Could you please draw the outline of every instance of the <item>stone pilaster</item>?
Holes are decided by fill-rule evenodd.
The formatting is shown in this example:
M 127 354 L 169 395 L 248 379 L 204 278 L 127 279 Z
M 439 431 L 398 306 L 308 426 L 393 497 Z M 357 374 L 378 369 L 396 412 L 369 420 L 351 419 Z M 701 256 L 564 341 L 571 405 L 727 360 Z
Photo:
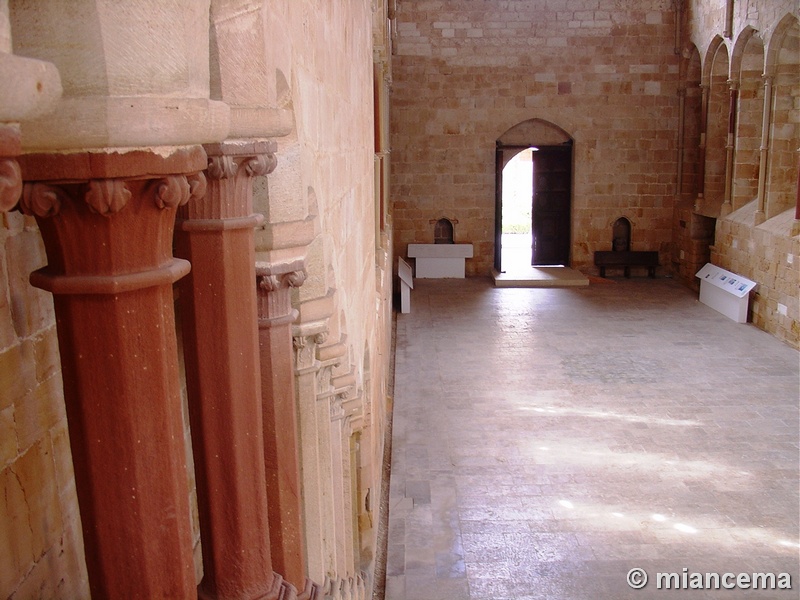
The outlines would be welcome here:
M 199 588 L 200 599 L 274 599 L 287 597 L 287 584 L 273 570 L 269 544 L 269 522 L 262 425 L 261 385 L 258 352 L 256 294 L 252 284 L 254 257 L 253 229 L 264 219 L 252 211 L 252 177 L 265 175 L 275 167 L 274 142 L 225 142 L 206 146 L 208 157 L 208 189 L 204 197 L 180 210 L 176 236 L 176 253 L 192 263 L 192 273 L 181 285 L 181 303 L 187 382 L 203 554 L 204 576 Z
M 298 314 L 291 305 L 291 288 L 301 286 L 307 275 L 302 261 L 280 264 L 256 263 L 262 398 L 264 417 L 264 441 L 271 530 L 270 534 L 273 566 L 291 583 L 302 591 L 298 597 L 304 599 L 321 598 L 321 588 L 307 577 L 299 451 L 297 412 L 294 390 L 292 323 Z
M 754 219 L 754 225 L 760 225 L 766 221 L 766 185 L 768 174 L 771 115 L 773 96 L 773 77 L 769 75 L 763 75 L 764 95 L 764 102 L 762 114 L 762 119 L 761 142 L 759 154 L 759 163 L 757 197 L 757 204 Z
M 329 382 L 330 370 L 339 356 L 320 356 L 320 350 L 328 338 L 327 319 L 323 319 L 293 326 L 293 345 L 295 353 L 295 373 L 299 410 L 299 428 L 303 440 L 309 440 L 304 446 L 301 458 L 301 469 L 305 523 L 305 527 L 310 539 L 325 540 L 332 539 L 330 524 L 333 514 L 330 506 L 330 489 L 322 466 L 330 463 L 329 423 L 330 419 L 326 405 L 323 411 L 318 411 L 317 395 L 321 379 Z M 308 576 L 317 581 L 324 580 L 334 567 L 329 563 L 326 543 L 319 543 L 306 546 Z M 317 412 L 326 412 L 323 419 Z
M 708 109 L 709 87 L 708 83 L 701 83 L 701 113 L 700 136 L 700 141 L 698 153 L 698 181 L 697 186 L 698 194 L 694 206 L 695 212 L 701 210 L 704 201 L 705 191 L 707 147 L 708 121 Z
M 173 283 L 189 271 L 189 263 L 172 257 L 172 233 L 177 208 L 203 192 L 206 157 L 201 147 L 192 146 L 159 155 L 148 151 L 23 156 L 19 159 L 25 184 L 20 209 L 37 218 L 50 264 L 30 276 L 32 285 L 53 292 L 66 407 L 91 594 L 97 598 L 189 598 L 196 595 L 173 306 Z
M 733 178 L 736 124 L 736 117 L 738 112 L 739 82 L 735 80 L 729 80 L 729 103 L 728 124 L 725 150 L 726 148 L 726 155 L 724 189 L 724 201 L 721 208 L 720 216 L 726 216 L 733 211 L 732 200 L 732 190 Z

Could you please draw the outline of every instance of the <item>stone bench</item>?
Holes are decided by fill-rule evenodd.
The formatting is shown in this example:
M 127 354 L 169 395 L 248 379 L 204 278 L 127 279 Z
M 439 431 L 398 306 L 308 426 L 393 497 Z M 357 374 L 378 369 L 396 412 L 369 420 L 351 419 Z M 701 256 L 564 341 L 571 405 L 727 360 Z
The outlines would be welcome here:
M 605 277 L 606 268 L 620 268 L 624 269 L 624 277 L 630 278 L 630 267 L 643 267 L 648 269 L 648 277 L 655 278 L 655 270 L 659 265 L 658 251 L 594 251 L 594 262 L 595 266 L 599 267 L 601 277 Z

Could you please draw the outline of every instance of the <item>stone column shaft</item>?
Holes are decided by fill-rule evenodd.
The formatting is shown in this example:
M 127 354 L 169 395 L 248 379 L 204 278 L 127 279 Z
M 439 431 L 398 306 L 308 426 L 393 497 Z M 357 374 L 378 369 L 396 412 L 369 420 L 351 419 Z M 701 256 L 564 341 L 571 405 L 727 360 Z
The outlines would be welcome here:
M 174 318 L 172 283 L 189 272 L 189 263 L 172 258 L 171 244 L 175 210 L 203 187 L 204 152 L 200 146 L 178 149 L 165 157 L 147 151 L 20 156 L 25 183 L 21 207 L 25 214 L 36 215 L 50 264 L 30 276 L 32 285 L 53 292 L 69 431 L 91 593 L 94 598 L 190 598 L 196 595 Z
M 263 405 L 265 458 L 269 504 L 271 549 L 274 568 L 302 592 L 298 598 L 322 597 L 320 587 L 308 579 L 304 537 L 302 495 L 300 475 L 297 411 L 294 392 L 293 343 L 291 325 L 298 315 L 291 305 L 291 288 L 301 285 L 305 278 L 304 264 L 300 261 L 292 264 L 278 265 L 258 263 L 256 268 L 258 287 L 262 401 Z
M 698 199 L 695 204 L 696 211 L 705 195 L 705 178 L 706 150 L 708 111 L 709 86 L 701 84 L 701 114 L 700 141 L 698 157 Z
M 764 102 L 762 114 L 762 122 L 761 141 L 759 159 L 759 175 L 757 193 L 757 204 L 755 216 L 755 226 L 763 223 L 766 219 L 766 213 L 765 209 L 766 199 L 766 184 L 768 176 L 769 156 L 769 148 L 773 89 L 772 85 L 773 81 L 773 77 L 765 75 L 763 78 L 764 84 Z
M 724 188 L 724 200 L 721 209 L 721 217 L 729 214 L 733 211 L 732 202 L 732 183 L 734 165 L 733 163 L 734 159 L 736 124 L 738 107 L 739 85 L 737 81 L 729 81 L 730 86 L 728 123 L 726 143 L 726 158 Z
M 204 576 L 199 589 L 200 598 L 256 600 L 279 598 L 282 593 L 282 577 L 273 573 L 270 551 L 263 441 L 255 291 L 253 287 L 254 251 L 253 229 L 263 218 L 252 213 L 252 177 L 270 172 L 275 164 L 273 143 L 261 142 L 228 142 L 206 146 L 209 157 L 207 194 L 199 201 L 181 210 L 176 235 L 176 254 L 192 262 L 192 272 L 181 287 L 181 306 L 187 379 L 203 556 Z

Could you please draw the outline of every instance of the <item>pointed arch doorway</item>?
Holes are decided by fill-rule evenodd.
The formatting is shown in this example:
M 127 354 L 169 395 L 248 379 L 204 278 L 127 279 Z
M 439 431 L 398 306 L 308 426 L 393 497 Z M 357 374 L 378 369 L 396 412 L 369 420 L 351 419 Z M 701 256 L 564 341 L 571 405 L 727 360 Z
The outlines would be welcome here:
M 494 268 L 498 273 L 527 266 L 569 265 L 571 244 L 572 140 L 561 128 L 543 120 L 533 119 L 513 126 L 496 141 L 496 184 L 495 245 Z

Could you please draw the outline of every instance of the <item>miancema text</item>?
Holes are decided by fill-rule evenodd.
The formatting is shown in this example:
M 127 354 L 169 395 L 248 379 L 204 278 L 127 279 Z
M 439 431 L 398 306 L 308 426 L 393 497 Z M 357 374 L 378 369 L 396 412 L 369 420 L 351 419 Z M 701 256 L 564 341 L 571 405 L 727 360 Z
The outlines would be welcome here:
M 688 568 L 684 568 L 681 573 L 656 573 L 656 588 L 661 589 L 769 589 L 792 589 L 790 574 L 786 573 L 775 574 L 771 573 L 708 573 L 688 572 Z

